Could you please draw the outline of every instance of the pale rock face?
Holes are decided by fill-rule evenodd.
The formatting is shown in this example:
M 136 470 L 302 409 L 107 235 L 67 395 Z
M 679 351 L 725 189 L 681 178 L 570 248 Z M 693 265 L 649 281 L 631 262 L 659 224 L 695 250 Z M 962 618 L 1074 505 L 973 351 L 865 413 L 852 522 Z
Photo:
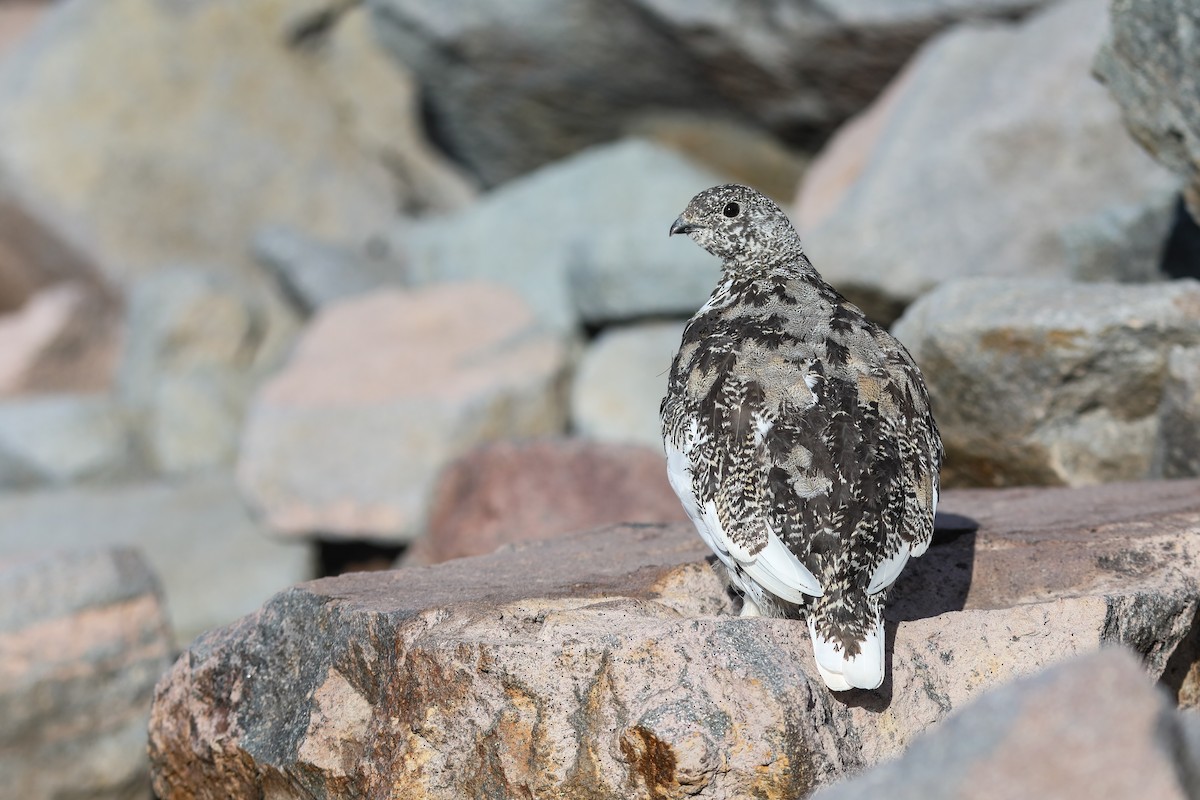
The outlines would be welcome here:
M 1188 183 L 1185 194 L 1192 216 L 1200 221 L 1200 113 L 1200 106 L 1195 101 L 1195 73 L 1200 61 L 1200 10 L 1194 3 L 1166 0 L 1151 0 L 1144 2 L 1115 2 L 1110 5 L 1110 30 L 1095 60 L 1095 71 L 1120 105 L 1130 133 L 1155 159 L 1173 170 Z
M 495 439 L 560 433 L 565 425 L 564 381 L 568 350 L 560 338 L 540 332 L 527 305 L 505 288 L 482 283 L 457 283 L 413 291 L 381 290 L 329 306 L 316 316 L 299 341 L 287 365 L 263 386 L 252 403 L 243 437 L 237 472 L 245 493 L 277 531 L 294 534 L 324 534 L 402 541 L 415 537 L 424 527 L 429 492 L 438 469 L 473 445 Z
M 924 373 L 947 453 L 945 477 L 952 482 L 975 485 L 1080 484 L 1144 478 L 1150 474 L 1170 351 L 1175 345 L 1200 345 L 1200 284 L 1190 280 L 1144 285 L 1057 282 L 1048 280 L 980 278 L 949 282 L 914 303 L 892 330 L 909 349 Z
M 637 443 L 662 451 L 662 438 L 659 405 L 667 390 L 667 376 L 674 353 L 679 348 L 684 324 L 679 322 L 641 324 L 607 329 L 584 352 L 573 380 L 571 394 L 571 422 L 576 432 L 583 436 L 602 441 Z
M 678 206 L 698 190 L 722 181 L 720 177 L 665 147 L 641 139 L 628 139 L 588 149 L 503 185 L 457 213 L 400 224 L 392 229 L 388 240 L 410 283 L 421 285 L 457 280 L 486 280 L 509 286 L 520 294 L 543 322 L 557 330 L 573 330 L 581 321 L 599 324 L 650 316 L 687 316 L 704 302 L 719 274 L 719 264 L 695 248 L 677 248 L 667 235 L 668 224 L 678 213 Z
M 0 559 L 20 557 L 34 549 L 52 549 L 72 554 L 95 548 L 136 547 L 160 581 L 166 612 L 180 644 L 186 644 L 206 630 L 228 624 L 255 609 L 274 593 L 313 576 L 311 555 L 307 547 L 270 538 L 268 530 L 248 512 L 229 473 L 215 471 L 196 476 L 175 476 L 168 480 L 125 482 L 119 484 L 42 488 L 0 493 Z
M 960 25 L 929 41 L 860 119 L 845 128 L 813 163 L 799 193 L 797 221 L 809 255 L 824 277 L 876 318 L 891 322 L 908 303 L 945 280 L 976 275 L 1084 278 L 1094 280 L 1146 280 L 1158 277 L 1158 260 L 1171 224 L 1171 205 L 1180 180 L 1158 165 L 1131 140 L 1120 121 L 1120 110 L 1090 73 L 1091 58 L 1106 32 L 1104 0 L 1072 0 L 1052 6 L 1014 25 Z
M 84 548 L 56 552 L 45 550 L 0 557 L 0 772 L 4 777 L 3 793 L 8 797 L 87 797 L 99 800 L 122 800 L 147 795 L 146 723 L 155 680 L 169 666 L 174 645 L 156 579 L 135 550 Z
M 80 221 L 91 250 L 110 275 L 122 281 L 151 272 L 161 263 L 203 259 L 248 273 L 247 246 L 255 230 L 267 222 L 303 226 L 317 236 L 353 240 L 367 236 L 394 216 L 398 204 L 407 210 L 443 210 L 463 204 L 474 194 L 468 182 L 430 150 L 419 129 L 415 88 L 400 68 L 373 42 L 363 10 L 334 0 L 207 0 L 183 3 L 154 0 L 84 0 L 53 5 L 33 35 L 22 41 L 0 68 L 0 165 L 70 219 Z
M 707 549 L 688 525 L 612 527 L 424 568 L 341 576 L 299 586 L 272 599 L 260 612 L 197 642 L 159 683 L 150 728 L 155 788 L 162 798 L 255 795 L 268 784 L 280 796 L 320 795 L 330 791 L 448 799 L 490 794 L 604 798 L 800 796 L 850 773 L 895 757 L 925 731 L 1000 684 L 1108 643 L 1137 650 L 1145 670 L 1186 703 L 1196 696 L 1195 655 L 1188 637 L 1197 615 L 1200 483 L 1185 481 L 1115 485 L 1083 490 L 947 491 L 941 505 L 947 512 L 935 543 L 901 578 L 888 614 L 890 678 L 879 691 L 833 695 L 813 673 L 808 629 L 796 620 L 732 617 L 733 604 L 706 560 Z M 1060 689 L 1069 698 L 1091 697 L 1088 673 Z M 1102 668 L 1097 690 L 1138 684 Z M 1054 753 L 1029 752 L 1026 770 L 1033 771 Z

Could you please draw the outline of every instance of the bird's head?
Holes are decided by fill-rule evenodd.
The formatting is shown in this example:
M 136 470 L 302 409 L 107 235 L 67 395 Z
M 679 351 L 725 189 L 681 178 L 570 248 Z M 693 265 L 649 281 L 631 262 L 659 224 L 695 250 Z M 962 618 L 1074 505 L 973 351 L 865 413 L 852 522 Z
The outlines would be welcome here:
M 782 258 L 792 258 L 802 255 L 799 237 L 788 217 L 775 202 L 752 188 L 736 184 L 725 184 L 707 189 L 694 196 L 684 211 L 671 225 L 669 234 L 684 233 L 710 253 L 728 262 L 741 262 L 752 260 L 772 261 Z

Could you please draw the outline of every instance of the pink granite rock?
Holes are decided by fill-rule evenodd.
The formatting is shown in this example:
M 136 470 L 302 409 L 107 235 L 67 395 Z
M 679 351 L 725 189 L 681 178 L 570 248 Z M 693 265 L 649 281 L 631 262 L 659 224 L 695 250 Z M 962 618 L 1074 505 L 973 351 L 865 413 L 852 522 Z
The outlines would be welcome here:
M 1145 671 L 1183 698 L 1192 690 L 1200 569 L 1200 480 L 1079 489 L 949 492 L 935 545 L 905 571 L 889 610 L 889 678 L 878 691 L 834 695 L 815 676 L 807 630 L 795 621 L 740 617 L 706 559 L 706 549 L 689 525 L 613 527 L 423 568 L 349 575 L 304 584 L 277 596 L 258 613 L 197 642 L 159 683 L 150 727 L 156 791 L 165 800 L 275 794 L 285 796 L 656 798 L 799 797 L 840 777 L 897 756 L 918 736 L 989 689 L 1104 644 L 1121 644 L 1139 653 Z M 1028 752 L 1025 769 L 1038 769 L 1033 759 L 1053 753 Z M 1075 686 L 1068 697 L 1087 698 L 1088 689 Z
M 0 796 L 8 798 L 50 798 L 85 797 L 100 800 L 126 800 L 147 795 L 146 723 L 155 680 L 170 664 L 173 646 L 156 580 L 135 550 L 116 549 L 79 552 L 50 552 L 0 557 L 0 777 Z
M 648 447 L 602 443 L 578 439 L 562 439 L 525 442 L 500 442 L 473 449 L 452 463 L 439 478 L 432 500 L 428 532 L 406 553 L 405 565 L 432 564 L 454 558 L 487 553 L 504 544 L 548 538 L 613 523 L 657 523 L 686 521 L 686 516 L 667 480 L 663 452 Z
M 20 310 L 0 317 L 0 396 L 67 391 L 94 391 L 108 388 L 112 381 L 119 345 L 118 324 L 110 302 L 81 283 L 64 283 L 39 291 Z
M 443 284 L 416 291 L 381 290 L 325 307 L 304 332 L 288 364 L 262 387 L 250 406 L 237 471 L 246 496 L 279 532 L 404 541 L 421 532 L 427 511 L 428 496 L 439 469 L 476 443 L 503 438 L 555 434 L 565 426 L 564 376 L 568 353 L 560 339 L 540 332 L 528 307 L 511 290 L 484 283 Z

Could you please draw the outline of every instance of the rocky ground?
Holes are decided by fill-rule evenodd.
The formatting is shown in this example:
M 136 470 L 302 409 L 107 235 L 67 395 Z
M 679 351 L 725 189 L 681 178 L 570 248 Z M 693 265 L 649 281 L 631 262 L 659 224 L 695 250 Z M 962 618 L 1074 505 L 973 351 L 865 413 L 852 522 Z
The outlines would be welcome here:
M 1178 0 L 969 0 L 699 4 L 662 0 L 521 4 L 392 0 L 22 0 L 0 10 L 0 798 L 457 797 L 868 797 L 1115 797 L 1200 797 L 1200 567 L 1200 124 L 1200 9 Z M 719 268 L 701 249 L 666 237 L 667 227 L 695 191 L 728 179 L 759 185 L 793 213 L 818 270 L 906 343 L 926 375 L 948 454 L 936 545 L 904 574 L 890 605 L 890 678 L 878 692 L 835 697 L 811 679 L 807 636 L 791 622 L 739 618 L 665 481 L 656 412 L 683 322 L 707 297 Z M 396 570 L 333 576 L 349 568 L 399 557 Z

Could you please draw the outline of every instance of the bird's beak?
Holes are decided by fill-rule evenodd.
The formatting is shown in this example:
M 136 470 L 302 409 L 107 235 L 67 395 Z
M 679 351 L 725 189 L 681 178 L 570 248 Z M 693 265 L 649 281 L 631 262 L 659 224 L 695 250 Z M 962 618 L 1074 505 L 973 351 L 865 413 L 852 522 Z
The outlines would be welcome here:
M 685 223 L 682 216 L 681 216 L 672 223 L 669 231 L 669 235 L 690 233 L 691 231 L 695 230 L 697 226 Z

